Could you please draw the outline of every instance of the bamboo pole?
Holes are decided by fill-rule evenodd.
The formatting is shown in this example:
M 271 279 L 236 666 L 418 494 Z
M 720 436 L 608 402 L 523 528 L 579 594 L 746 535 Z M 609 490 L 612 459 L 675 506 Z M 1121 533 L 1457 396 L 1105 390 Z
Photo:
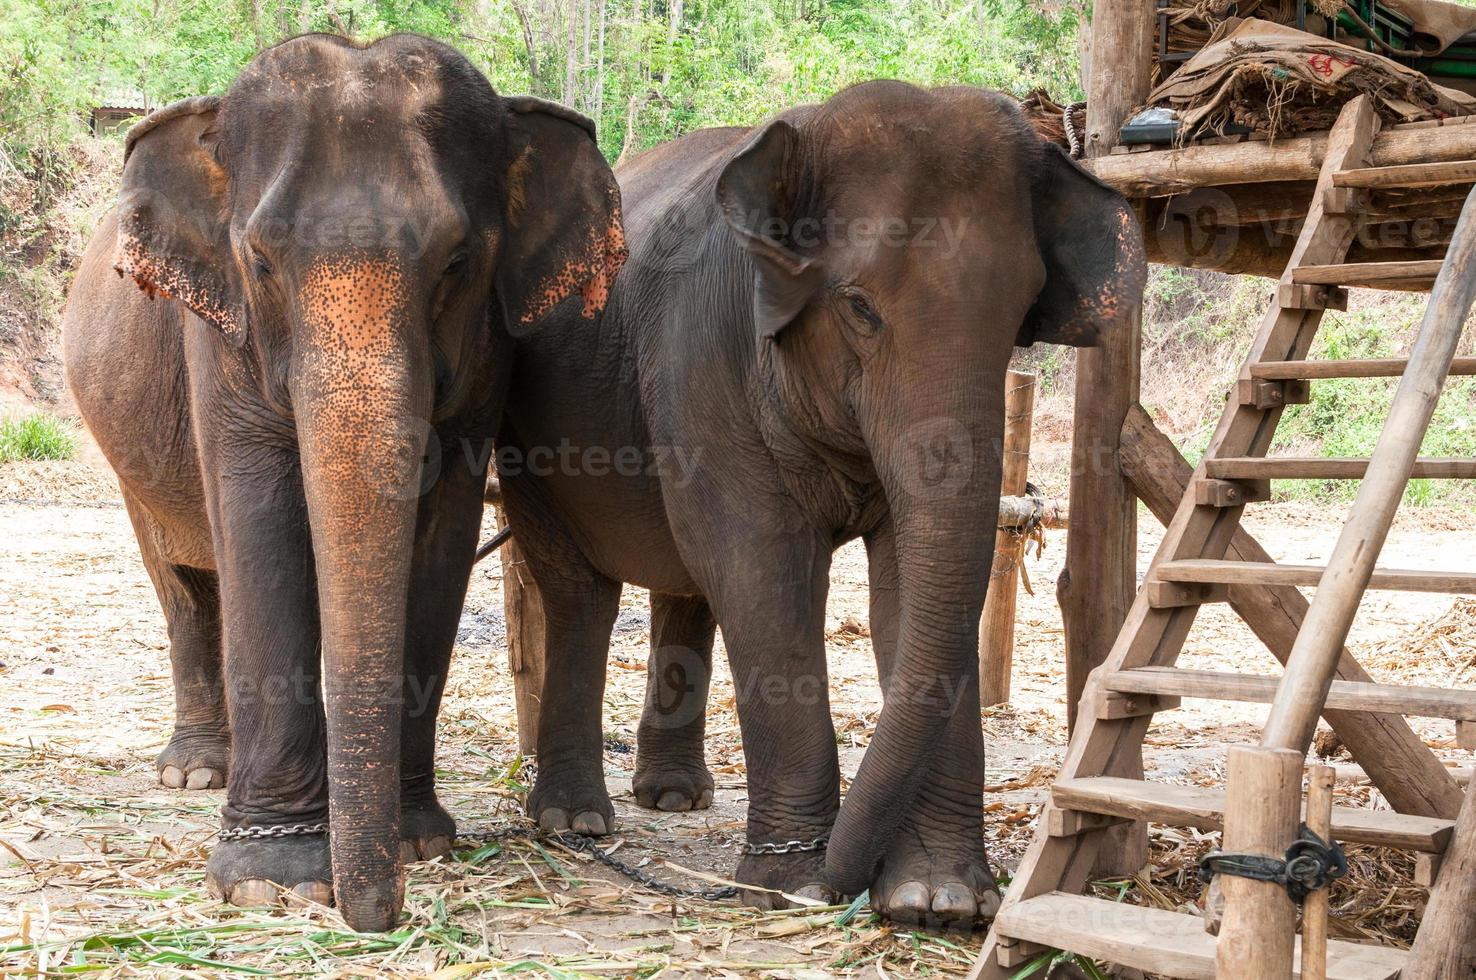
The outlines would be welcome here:
M 1304 900 L 1302 915 L 1301 980 L 1327 980 L 1327 957 L 1329 894 L 1327 888 L 1312 891 Z M 1307 828 L 1326 842 L 1331 842 L 1331 819 L 1335 770 L 1329 766 L 1318 765 L 1310 767 L 1307 800 Z
M 1439 397 L 1476 292 L 1476 193 L 1474 189 L 1461 216 L 1383 429 L 1346 522 L 1334 548 L 1288 662 L 1261 742 L 1264 746 L 1307 751 L 1353 618 L 1369 581 Z
M 1024 561 L 1023 536 L 1017 531 L 1001 529 L 997 531 L 989 584 L 982 612 L 979 644 L 981 705 L 989 706 L 1007 702 L 1010 697 L 1019 562 Z M 1010 496 L 1026 493 L 1036 377 L 1029 373 L 1009 371 L 1006 378 L 1001 492 Z
M 1302 755 L 1294 751 L 1254 746 L 1234 746 L 1229 750 L 1227 764 L 1227 791 L 1223 850 L 1230 854 L 1254 854 L 1280 859 L 1297 835 L 1300 818 Z M 1216 976 L 1266 980 L 1292 980 L 1297 911 L 1283 886 L 1222 873 L 1217 879 L 1226 904 L 1216 947 Z

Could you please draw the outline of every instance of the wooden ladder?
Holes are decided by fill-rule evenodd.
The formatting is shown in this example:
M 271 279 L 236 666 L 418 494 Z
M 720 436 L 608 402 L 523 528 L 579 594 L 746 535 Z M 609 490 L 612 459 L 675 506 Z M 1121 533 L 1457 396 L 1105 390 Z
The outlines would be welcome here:
M 1374 566 L 1409 477 L 1476 477 L 1476 461 L 1416 458 L 1447 373 L 1476 374 L 1476 359 L 1453 356 L 1476 285 L 1476 190 L 1468 199 L 1443 262 L 1343 263 L 1372 189 L 1476 181 L 1476 161 L 1412 167 L 1366 167 L 1378 120 L 1366 96 L 1348 102 L 1331 132 L 1307 220 L 1211 443 L 1188 485 L 1107 660 L 1091 675 L 1059 776 L 971 976 L 1005 980 L 1054 948 L 1175 978 L 1215 977 L 1217 941 L 1197 916 L 1082 896 L 1113 826 L 1142 820 L 1218 831 L 1225 823 L 1226 793 L 1115 776 L 1134 771 L 1153 714 L 1189 697 L 1271 703 L 1261 746 L 1268 750 L 1293 750 L 1297 774 L 1323 710 L 1435 716 L 1476 723 L 1476 693 L 1372 684 L 1343 647 L 1365 589 L 1476 593 L 1476 573 L 1379 569 Z M 1289 644 L 1285 672 L 1280 679 L 1174 668 L 1200 604 L 1283 590 L 1302 602 L 1292 585 L 1317 588 Z M 1312 379 L 1403 376 L 1371 459 L 1266 459 L 1283 407 L 1306 401 Z M 1239 526 L 1244 505 L 1269 499 L 1272 478 L 1362 478 L 1347 522 L 1325 567 L 1275 565 Z M 1306 361 L 1324 310 L 1343 307 L 1348 285 L 1432 288 L 1434 293 L 1408 359 L 1370 361 Z M 1436 891 L 1456 876 L 1451 848 L 1457 807 L 1468 833 L 1455 837 L 1466 877 L 1476 866 L 1476 807 L 1456 800 L 1434 816 L 1335 807 L 1331 831 L 1336 839 L 1408 849 L 1446 861 Z M 1328 946 L 1329 978 L 1391 978 L 1407 965 L 1404 951 L 1333 941 Z M 1435 762 L 1428 749 L 1409 737 L 1422 766 Z M 1271 976 L 1242 966 L 1219 976 Z M 1300 778 L 1288 791 L 1300 799 Z M 1433 892 L 1428 925 L 1438 902 Z

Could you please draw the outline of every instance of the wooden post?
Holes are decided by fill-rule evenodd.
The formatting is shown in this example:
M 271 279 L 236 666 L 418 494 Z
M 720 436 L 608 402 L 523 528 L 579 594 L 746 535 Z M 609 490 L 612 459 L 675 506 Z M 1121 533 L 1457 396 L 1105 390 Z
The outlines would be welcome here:
M 1099 346 L 1077 351 L 1070 504 L 1072 513 L 1093 515 L 1091 521 L 1078 520 L 1068 534 L 1066 563 L 1057 586 L 1065 633 L 1068 726 L 1074 728 L 1078 704 L 1091 671 L 1106 659 L 1126 618 L 1136 591 L 1136 498 L 1118 466 L 1119 432 L 1129 409 L 1138 402 L 1141 335 L 1141 307 L 1131 310 Z M 1130 112 L 1144 102 L 1150 90 L 1156 4 L 1151 0 L 1099 0 L 1093 11 L 1091 68 L 1087 84 L 1086 157 L 1100 158 L 1108 154 Z M 1140 822 L 1107 832 L 1112 840 L 1095 870 L 1105 874 L 1137 872 L 1148 859 L 1146 826 Z M 1142 776 L 1141 748 L 1125 755 L 1109 775 L 1137 778 Z
M 1301 980 L 1327 980 L 1327 959 L 1329 892 L 1324 888 L 1312 892 L 1304 899 L 1302 917 Z M 1331 842 L 1331 819 L 1335 770 L 1329 766 L 1318 765 L 1310 767 L 1307 800 L 1307 828 L 1326 842 Z
M 1248 746 L 1230 747 L 1227 762 L 1227 790 L 1223 851 L 1232 854 L 1256 854 L 1280 859 L 1297 836 L 1300 819 L 1302 755 L 1290 750 Z M 1297 910 L 1282 885 L 1223 874 L 1216 878 L 1226 903 L 1216 949 L 1216 976 L 1263 980 L 1292 980 Z
M 1017 531 L 998 530 L 988 589 L 982 613 L 979 648 L 981 706 L 989 706 L 1007 702 L 1010 697 L 1019 562 L 1024 560 L 1021 536 Z M 1001 495 L 1023 495 L 1026 491 L 1035 387 L 1035 377 L 1028 373 L 1009 371 L 1006 378 Z
M 1443 980 L 1476 975 L 1476 917 L 1471 914 L 1476 905 L 1476 792 L 1468 790 L 1449 845 L 1440 866 L 1437 879 L 1432 889 L 1422 922 L 1400 976 L 1402 980 Z
M 1129 408 L 1138 401 L 1141 328 L 1141 310 L 1135 310 L 1096 348 L 1082 348 L 1077 354 L 1070 508 L 1076 514 L 1092 514 L 1091 522 L 1079 522 L 1068 535 L 1066 564 L 1057 587 L 1065 627 L 1068 721 L 1074 726 L 1076 708 L 1090 671 L 1106 659 L 1136 591 L 1136 499 L 1117 465 L 1119 431 Z M 1092 18 L 1091 76 L 1087 79 L 1086 155 L 1091 159 L 1109 153 L 1128 114 L 1144 102 L 1150 89 L 1155 5 L 1151 0 L 1099 0 Z
M 515 535 L 499 551 L 503 574 L 504 612 L 508 647 L 509 669 L 513 676 L 520 753 L 525 756 L 536 755 L 545 661 L 545 637 L 543 607 L 540 591 L 523 561 Z M 506 518 L 499 506 L 495 511 L 498 530 L 506 527 Z

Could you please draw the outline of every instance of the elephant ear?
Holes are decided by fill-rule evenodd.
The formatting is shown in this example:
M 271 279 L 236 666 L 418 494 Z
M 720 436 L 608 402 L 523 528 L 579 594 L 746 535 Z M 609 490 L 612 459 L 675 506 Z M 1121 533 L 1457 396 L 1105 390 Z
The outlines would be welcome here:
M 593 318 L 604 309 L 614 280 L 628 254 L 622 225 L 620 192 L 611 169 L 598 149 L 593 121 L 564 106 L 531 97 L 506 98 L 507 159 L 504 238 L 493 285 L 508 329 L 516 335 L 535 329 L 563 301 L 576 293 L 582 294 L 584 318 Z
M 127 275 L 150 294 L 174 298 L 221 331 L 236 346 L 245 340 L 245 319 L 240 282 L 230 248 L 226 173 L 216 158 L 218 97 L 190 98 L 156 111 L 135 126 L 127 137 L 123 177 L 118 202 L 118 236 L 113 265 L 120 275 Z
M 1122 196 L 1086 172 L 1057 145 L 1043 142 L 1041 166 L 1034 183 L 1033 207 L 1037 247 L 1046 268 L 1046 282 L 1022 325 L 1016 340 L 1017 347 L 1046 342 L 1082 347 L 1095 345 L 1140 303 L 1147 272 L 1141 231 L 1133 211 Z
M 754 323 L 760 339 L 772 339 L 801 313 L 826 278 L 821 262 L 798 253 L 786 241 L 799 218 L 797 200 L 801 168 L 799 134 L 789 122 L 781 119 L 768 124 L 745 144 L 723 170 L 716 185 L 717 202 L 730 228 L 754 261 Z

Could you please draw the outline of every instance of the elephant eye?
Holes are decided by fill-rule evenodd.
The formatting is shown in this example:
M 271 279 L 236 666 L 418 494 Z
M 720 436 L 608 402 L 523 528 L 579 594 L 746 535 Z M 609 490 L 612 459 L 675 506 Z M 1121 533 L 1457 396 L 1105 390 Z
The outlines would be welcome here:
M 861 326 L 870 331 L 879 331 L 884 325 L 884 319 L 868 296 L 857 287 L 852 286 L 844 289 L 842 295 L 848 306 L 853 319 Z
M 260 279 L 265 279 L 273 276 L 273 270 L 271 265 L 261 253 L 253 250 L 252 254 L 253 262 L 253 272 Z
M 466 251 L 458 249 L 452 256 L 444 270 L 443 277 L 449 279 L 459 275 L 464 271 L 468 263 Z

